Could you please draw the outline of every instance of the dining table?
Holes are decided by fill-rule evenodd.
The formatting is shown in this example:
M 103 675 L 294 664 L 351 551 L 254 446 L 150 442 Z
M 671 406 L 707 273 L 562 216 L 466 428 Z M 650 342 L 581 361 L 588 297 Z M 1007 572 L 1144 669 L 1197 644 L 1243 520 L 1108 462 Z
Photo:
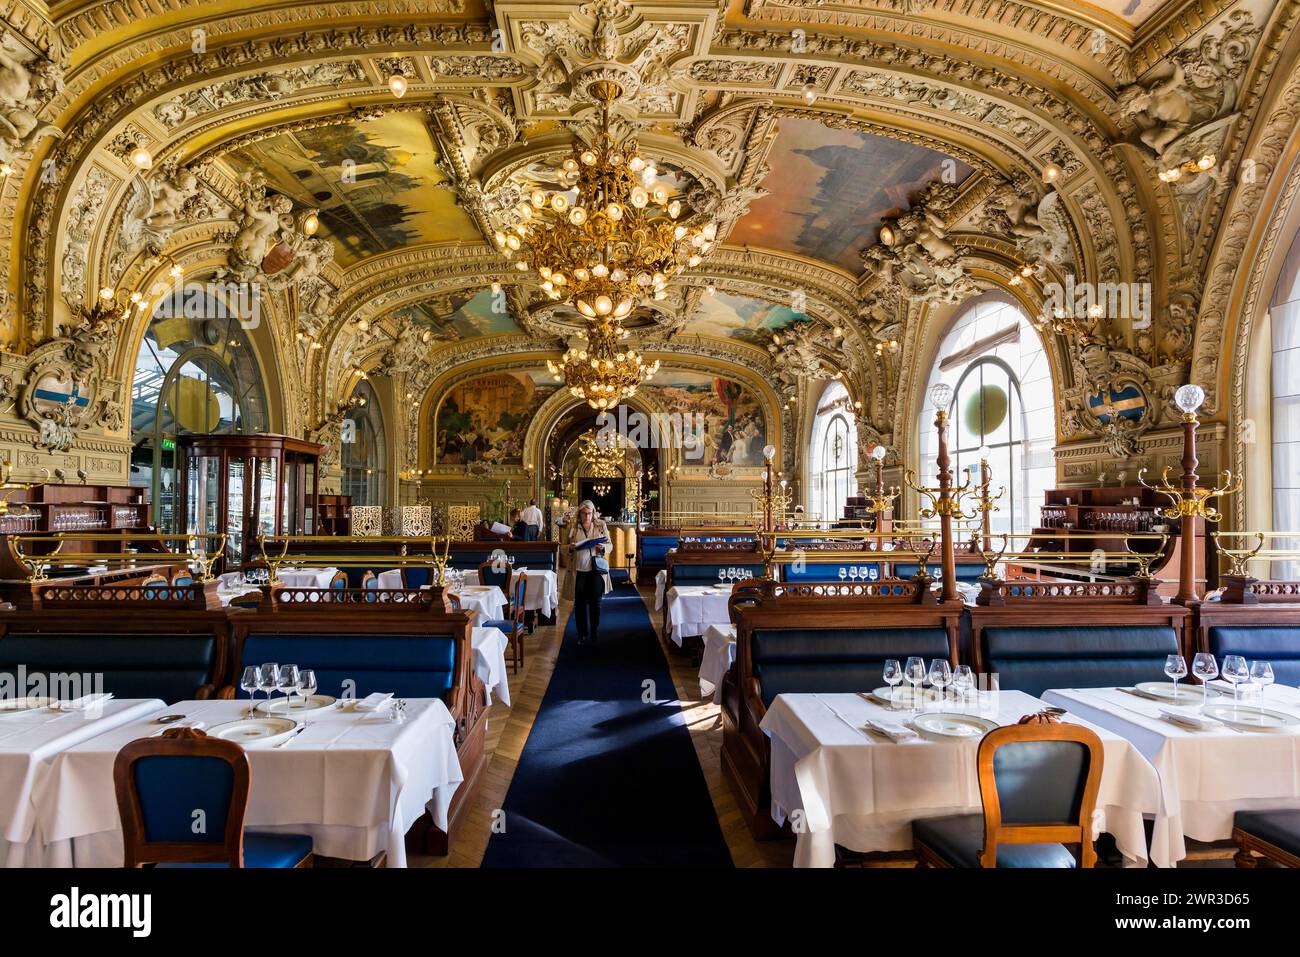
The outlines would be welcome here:
M 729 602 L 732 592 L 732 584 L 716 585 L 679 585 L 668 588 L 666 595 L 669 630 L 669 638 L 680 647 L 685 638 L 703 636 L 709 626 L 730 623 Z
M 730 623 L 710 625 L 703 634 L 704 648 L 698 675 L 699 685 L 702 696 L 712 697 L 715 702 L 720 703 L 721 697 L 721 684 L 724 676 L 734 662 L 736 645 L 736 626 Z
M 407 699 L 403 720 L 394 702 L 380 711 L 358 711 L 356 702 L 335 702 L 332 707 L 293 716 L 303 729 L 280 742 L 263 744 L 240 737 L 250 764 L 250 791 L 244 826 L 255 832 L 310 834 L 315 854 L 363 863 L 386 851 L 388 867 L 406 867 L 405 833 L 427 809 L 437 827 L 446 831 L 450 802 L 463 777 L 454 740 L 454 719 L 440 698 Z M 156 707 L 55 755 L 33 789 L 36 826 L 46 866 L 120 867 L 124 848 L 113 782 L 116 753 L 133 740 L 162 734 L 171 724 L 159 722 L 161 717 L 181 715 L 186 725 L 222 735 L 222 726 L 246 716 L 250 701 L 208 699 Z
M 515 574 L 522 573 L 526 575 L 524 598 L 524 610 L 529 611 L 536 611 L 545 618 L 552 618 L 558 603 L 558 578 L 555 570 L 547 569 L 513 568 L 511 578 L 513 584 Z M 481 584 L 477 569 L 465 571 L 465 583 L 477 585 Z
M 506 666 L 505 652 L 509 644 L 508 636 L 497 627 L 473 627 L 471 633 L 471 642 L 474 653 L 474 668 L 476 676 L 483 682 L 486 690 L 486 705 L 491 706 L 494 696 L 505 705 L 510 706 L 511 702 Z
M 1151 839 L 1150 860 L 1159 867 L 1173 867 L 1187 855 L 1186 838 L 1208 843 L 1230 839 L 1236 810 L 1300 808 L 1300 689 L 1275 684 L 1265 689 L 1263 708 L 1291 719 L 1267 730 L 1253 726 L 1249 718 L 1256 709 L 1250 703 L 1234 704 L 1232 694 L 1221 690 L 1207 703 L 1198 697 L 1185 705 L 1171 705 L 1126 688 L 1055 689 L 1044 692 L 1043 699 L 1131 741 L 1157 772 L 1161 799 Z M 1203 704 L 1219 714 L 1224 720 L 1204 715 Z M 1193 696 L 1190 687 L 1183 694 Z
M 37 812 L 32 792 L 55 757 L 61 752 L 114 728 L 156 711 L 164 705 L 160 699 L 111 699 L 87 706 L 81 701 L 56 702 L 48 706 L 24 708 L 11 701 L 0 706 L 0 822 L 3 826 L 3 839 L 0 843 L 0 865 L 8 867 L 40 866 L 43 862 L 42 843 L 35 835 Z
M 330 588 L 332 582 L 339 570 L 333 567 L 325 568 L 300 568 L 289 570 L 280 570 L 277 575 L 278 579 L 284 586 L 292 588 Z
M 833 867 L 836 844 L 861 853 L 911 850 L 911 821 L 920 818 L 979 812 L 982 808 L 976 764 L 977 745 L 984 731 L 959 737 L 913 731 L 906 740 L 896 740 L 867 729 L 868 721 L 906 727 L 921 721 L 924 714 L 898 709 L 868 693 L 779 694 L 760 723 L 771 742 L 771 815 L 779 825 L 789 821 L 796 836 L 795 867 Z M 1093 823 L 1094 838 L 1105 830 L 1113 835 L 1127 865 L 1143 866 L 1148 858 L 1143 817 L 1159 812 L 1161 788 L 1154 768 L 1127 738 L 1070 710 L 1063 720 L 1088 727 L 1098 734 L 1104 748 L 1104 765 Z M 966 704 L 951 702 L 925 707 L 952 715 L 974 715 L 990 727 L 1010 725 L 1046 706 L 1044 701 L 1017 690 L 975 692 Z

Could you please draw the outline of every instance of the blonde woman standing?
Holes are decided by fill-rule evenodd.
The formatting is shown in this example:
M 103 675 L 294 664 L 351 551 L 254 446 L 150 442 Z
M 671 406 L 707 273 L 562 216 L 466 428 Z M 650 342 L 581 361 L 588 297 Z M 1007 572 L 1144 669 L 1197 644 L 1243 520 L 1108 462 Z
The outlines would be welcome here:
M 575 549 L 581 542 L 594 538 L 610 539 L 606 523 L 598 517 L 594 504 L 589 500 L 584 500 L 579 506 L 573 523 L 568 531 L 567 540 L 573 586 L 574 611 L 579 645 L 597 641 L 600 612 L 600 602 L 606 592 L 612 589 L 604 557 L 607 544 L 585 549 Z

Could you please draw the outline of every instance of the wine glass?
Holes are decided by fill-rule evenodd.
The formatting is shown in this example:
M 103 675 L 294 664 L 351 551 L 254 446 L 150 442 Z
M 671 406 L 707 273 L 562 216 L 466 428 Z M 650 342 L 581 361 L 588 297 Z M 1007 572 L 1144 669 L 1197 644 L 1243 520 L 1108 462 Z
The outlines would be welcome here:
M 270 696 L 277 686 L 279 667 L 278 663 L 263 663 L 258 670 L 258 690 L 264 692 L 267 696 L 267 713 L 270 714 Z
M 299 681 L 299 670 L 297 664 L 284 664 L 278 670 L 276 680 L 276 689 L 286 696 L 286 715 L 293 707 L 292 695 L 296 692 Z
M 720 585 L 726 585 L 726 569 L 720 567 L 718 571 L 718 576 Z
M 1238 687 L 1242 682 L 1249 681 L 1250 673 L 1244 657 L 1237 655 L 1229 655 L 1224 658 L 1221 673 L 1223 678 L 1233 685 L 1234 714 L 1239 703 Z
M 918 700 L 920 696 L 920 687 L 926 679 L 926 670 L 923 658 L 916 656 L 912 656 L 907 659 L 904 669 L 904 676 L 911 687 L 911 711 L 918 711 Z
M 954 671 L 952 681 L 954 689 L 957 693 L 961 702 L 965 703 L 969 693 L 974 687 L 974 675 L 971 666 L 967 664 L 959 664 Z
M 950 665 L 947 659 L 933 659 L 930 665 L 928 676 L 930 683 L 938 693 L 941 708 L 945 697 L 945 688 L 952 683 L 952 674 Z
M 1173 699 L 1176 703 L 1178 697 L 1177 690 L 1177 682 L 1187 675 L 1188 671 L 1185 659 L 1179 654 L 1172 654 L 1167 656 L 1164 668 L 1164 672 L 1171 680 L 1173 684 Z
M 875 580 L 875 569 L 863 565 L 860 569 L 860 576 L 863 581 L 871 580 Z
M 1259 706 L 1262 712 L 1264 704 L 1264 696 L 1265 688 L 1273 683 L 1275 679 L 1271 663 L 1264 661 L 1251 661 L 1249 669 L 1250 683 L 1258 687 L 1259 701 Z M 1261 713 L 1261 723 L 1264 717 Z
M 304 697 L 304 701 L 316 693 L 318 686 L 317 678 L 314 669 L 305 668 L 299 670 L 297 687 L 298 693 Z
M 851 582 L 856 584 L 859 574 L 858 566 L 850 566 L 848 573 Z
M 847 575 L 847 569 L 844 567 L 840 567 L 838 570 L 838 576 L 842 582 L 846 579 Z
M 895 689 L 903 680 L 903 671 L 897 659 L 889 659 L 884 662 L 883 678 L 890 689 L 890 706 L 892 710 L 896 705 Z
M 250 698 L 250 704 L 247 715 L 251 717 L 255 710 L 255 694 L 259 687 L 257 666 L 250 666 L 244 668 L 241 676 L 239 686 Z
M 1208 703 L 1210 692 L 1208 688 L 1208 682 L 1216 678 L 1219 673 L 1218 665 L 1213 654 L 1204 652 L 1195 654 L 1192 666 L 1192 674 L 1201 680 L 1203 695 L 1202 704 Z

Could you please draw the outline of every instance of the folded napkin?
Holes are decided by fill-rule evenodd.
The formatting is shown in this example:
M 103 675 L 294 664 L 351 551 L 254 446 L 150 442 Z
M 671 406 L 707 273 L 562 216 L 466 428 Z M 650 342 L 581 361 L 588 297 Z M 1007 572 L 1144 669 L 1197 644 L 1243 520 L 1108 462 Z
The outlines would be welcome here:
M 88 710 L 105 705 L 114 697 L 112 693 L 91 693 L 66 702 L 60 702 L 57 706 L 57 710 L 75 712 Z
M 878 719 L 866 721 L 866 727 L 875 732 L 887 737 L 896 742 L 905 741 L 917 737 L 917 732 L 899 723 Z
M 359 711 L 372 711 L 379 712 L 384 710 L 393 704 L 393 693 L 372 693 L 365 698 L 357 701 L 355 708 Z
M 1161 716 L 1177 724 L 1196 730 L 1205 730 L 1221 726 L 1221 722 L 1195 713 L 1176 711 L 1163 707 L 1160 711 Z

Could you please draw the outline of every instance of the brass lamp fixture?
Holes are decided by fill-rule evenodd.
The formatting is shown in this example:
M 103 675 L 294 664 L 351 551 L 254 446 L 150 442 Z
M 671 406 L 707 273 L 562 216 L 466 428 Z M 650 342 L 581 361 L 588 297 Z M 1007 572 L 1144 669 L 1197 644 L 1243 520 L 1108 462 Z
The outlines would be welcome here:
M 930 389 L 928 396 L 936 411 L 935 426 L 938 443 L 936 458 L 937 486 L 929 487 L 917 485 L 915 471 L 908 469 L 904 476 L 906 484 L 927 499 L 930 505 L 919 507 L 919 516 L 927 519 L 938 516 L 941 524 L 942 562 L 942 588 L 940 600 L 946 602 L 959 600 L 956 590 L 955 557 L 952 530 L 952 519 L 964 520 L 972 517 L 962 510 L 961 500 L 968 492 L 972 480 L 968 471 L 964 485 L 954 488 L 948 444 L 948 411 L 955 392 L 950 385 L 940 382 Z
M 1222 486 L 1208 488 L 1198 487 L 1196 440 L 1197 411 L 1205 399 L 1205 391 L 1196 384 L 1185 384 L 1175 391 L 1174 403 L 1183 413 L 1184 446 L 1183 451 L 1181 484 L 1175 487 L 1168 479 L 1169 467 L 1165 467 L 1158 484 L 1151 485 L 1144 479 L 1145 468 L 1139 471 L 1138 480 L 1144 486 L 1168 498 L 1171 504 L 1159 510 L 1164 518 L 1180 519 L 1180 589 L 1172 601 L 1181 604 L 1193 604 L 1200 600 L 1196 590 L 1196 540 L 1194 525 L 1196 519 L 1217 524 L 1223 516 L 1211 504 L 1212 499 L 1239 492 L 1242 487 L 1241 478 L 1234 484 L 1232 470 L 1223 470 L 1224 481 Z
M 768 445 L 763 448 L 765 463 L 764 483 L 762 489 L 750 489 L 751 499 L 763 510 L 764 524 L 763 530 L 767 532 L 775 531 L 774 518 L 779 515 L 782 521 L 793 500 L 793 492 L 789 489 L 787 480 L 781 477 L 778 483 L 774 483 L 774 467 L 773 463 L 777 453 L 776 446 Z
M 1078 316 L 1065 309 L 1057 308 L 1033 321 L 1034 325 L 1041 333 L 1062 335 L 1068 338 L 1076 339 L 1081 346 L 1089 344 L 1097 335 L 1099 329 L 1107 320 L 1104 307 L 1100 304 L 1094 304 L 1087 307 L 1083 316 Z
M 665 299 L 667 281 L 676 273 L 698 264 L 716 241 L 717 223 L 696 218 L 688 225 L 678 220 L 684 209 L 667 184 L 656 180 L 657 168 L 641 154 L 635 136 L 618 139 L 610 131 L 611 107 L 625 92 L 614 80 L 600 80 L 589 87 L 600 108 L 599 128 L 589 144 L 575 143 L 572 155 L 564 160 L 559 171 L 565 190 L 536 190 L 515 208 L 516 222 L 494 234 L 495 247 L 521 271 L 535 270 L 549 299 L 571 303 L 586 319 L 624 319 L 643 298 Z
M 900 489 L 896 486 L 890 487 L 887 492 L 883 480 L 883 463 L 888 451 L 883 445 L 877 445 L 871 450 L 870 457 L 874 460 L 876 467 L 876 478 L 874 494 L 866 497 L 868 510 L 874 514 L 878 526 L 884 513 L 891 511 L 900 493 Z
M 592 408 L 603 411 L 614 408 L 622 400 L 634 396 L 641 383 L 650 380 L 661 366 L 658 360 L 648 365 L 638 351 L 623 343 L 630 333 L 613 320 L 603 319 L 590 323 L 586 335 L 586 349 L 570 347 L 558 361 L 547 360 L 547 367 L 557 382 L 563 382 L 574 397 L 582 399 Z

